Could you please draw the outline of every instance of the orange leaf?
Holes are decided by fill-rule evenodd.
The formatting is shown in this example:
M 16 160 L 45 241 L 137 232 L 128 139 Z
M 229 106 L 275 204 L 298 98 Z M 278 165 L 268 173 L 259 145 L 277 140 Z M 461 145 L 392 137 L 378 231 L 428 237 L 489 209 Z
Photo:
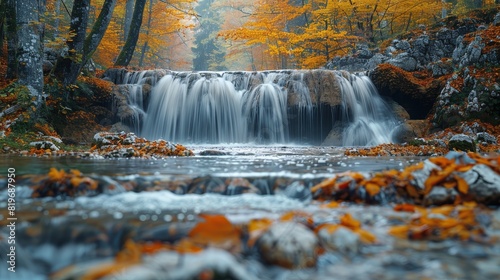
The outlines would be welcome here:
M 71 168 L 70 173 L 76 176 L 82 176 L 82 175 L 81 171 L 80 171 L 76 169 L 72 169 Z
M 358 229 L 354 231 L 359 235 L 362 242 L 367 243 L 374 243 L 376 240 L 376 236 L 368 231 L 362 229 Z
M 440 183 L 450 175 L 454 170 L 456 166 L 453 162 L 452 164 L 448 165 L 445 169 L 440 171 L 432 170 L 431 173 L 425 182 L 424 185 L 425 186 L 424 193 L 427 194 L 431 191 L 432 187 L 433 187 L 439 183 Z
M 361 223 L 357 220 L 352 217 L 349 213 L 347 213 L 340 217 L 340 224 L 345 226 L 353 230 L 358 229 L 361 227 Z
M 240 235 L 240 230 L 231 224 L 224 215 L 218 215 L 200 214 L 199 216 L 203 217 L 205 221 L 199 223 L 187 234 L 194 243 L 204 246 L 212 246 L 227 249 L 234 249 L 239 250 L 241 246 Z
M 410 212 L 414 212 L 415 210 L 415 206 L 410 204 L 401 204 L 394 206 L 393 210 L 394 209 L 396 211 Z
M 319 226 L 315 229 L 316 234 L 317 233 L 321 232 L 320 231 L 324 229 L 325 230 L 330 234 L 332 234 L 342 225 L 332 224 L 323 224 Z
M 183 254 L 186 253 L 198 253 L 204 250 L 203 249 L 203 248 L 193 243 L 191 240 L 187 239 L 183 239 L 179 241 L 179 242 L 175 244 L 173 248 L 179 253 Z
M 442 168 L 451 164 L 455 162 L 454 161 L 453 159 L 449 159 L 445 157 L 435 157 L 433 158 L 429 158 L 429 161 L 441 167 Z
M 313 218 L 312 214 L 306 212 L 300 211 L 289 211 L 281 216 L 280 219 L 282 221 L 291 221 L 298 222 L 310 227 L 314 224 Z
M 401 238 L 408 238 L 410 227 L 409 225 L 401 225 L 397 226 L 394 226 L 389 229 L 389 234 Z
M 320 189 L 326 189 L 333 188 L 337 179 L 335 176 L 334 178 L 328 179 L 327 179 L 316 185 L 311 188 L 311 192 L 314 193 Z M 331 191 L 329 191 L 323 190 L 326 191 L 326 194 L 331 194 Z
M 369 194 L 369 195 L 373 197 L 373 196 L 377 195 L 380 191 L 380 189 L 379 185 L 376 184 L 371 182 L 369 182 L 365 185 L 365 189 Z
M 324 208 L 338 208 L 340 205 L 340 203 L 336 201 L 332 201 L 326 204 L 323 204 L 319 207 Z
M 253 219 L 249 222 L 248 226 L 249 236 L 248 243 L 247 243 L 249 247 L 252 247 L 255 243 L 255 242 L 272 224 L 272 220 L 265 218 L 261 219 Z
M 457 186 L 457 182 L 455 181 L 447 181 L 443 183 L 443 187 L 451 189 L 456 187 Z
M 454 176 L 457 183 L 458 190 L 460 193 L 467 194 L 469 189 L 469 186 L 467 182 L 461 177 L 457 175 Z
M 48 174 L 49 179 L 55 181 L 57 181 L 63 179 L 66 175 L 65 171 L 62 168 L 59 172 L 56 168 L 50 168 L 50 170 Z
M 418 192 L 415 188 L 415 187 L 409 184 L 407 185 L 406 186 L 406 190 L 410 196 L 414 198 L 418 198 L 420 196 Z

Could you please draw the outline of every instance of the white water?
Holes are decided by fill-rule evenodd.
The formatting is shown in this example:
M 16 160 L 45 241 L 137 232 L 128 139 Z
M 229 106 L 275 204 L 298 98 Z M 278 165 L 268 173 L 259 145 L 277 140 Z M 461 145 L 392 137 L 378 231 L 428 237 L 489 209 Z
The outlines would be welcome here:
M 396 120 L 390 108 L 381 98 L 368 77 L 338 72 L 334 72 L 341 92 L 327 94 L 339 94 L 343 100 L 339 106 L 329 107 L 332 113 L 318 114 L 319 102 L 312 100 L 318 100 L 322 93 L 313 88 L 309 88 L 304 75 L 305 71 L 274 71 L 272 72 L 237 72 L 169 73 L 159 80 L 153 88 L 142 126 L 138 131 L 140 135 L 149 139 L 166 139 L 170 141 L 186 143 L 288 143 L 295 140 L 290 135 L 291 129 L 303 139 L 315 139 L 321 143 L 325 135 L 312 135 L 318 132 L 312 128 L 320 126 L 327 117 L 329 122 L 343 128 L 342 145 L 347 146 L 365 146 L 392 142 L 392 131 L 396 126 Z M 144 107 L 136 102 L 130 106 Z M 334 114 L 335 110 L 341 110 L 342 114 Z M 130 96 L 129 100 L 136 100 Z

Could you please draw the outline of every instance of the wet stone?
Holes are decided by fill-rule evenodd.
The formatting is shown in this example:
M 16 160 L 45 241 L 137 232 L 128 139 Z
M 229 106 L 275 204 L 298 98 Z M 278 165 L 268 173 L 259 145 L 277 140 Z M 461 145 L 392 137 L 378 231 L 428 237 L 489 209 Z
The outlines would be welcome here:
M 459 175 L 466 181 L 469 186 L 469 195 L 471 195 L 475 201 L 489 205 L 500 205 L 500 176 L 487 166 L 483 164 L 478 164 L 468 171 Z
M 318 240 L 314 233 L 308 228 L 300 223 L 290 222 L 279 222 L 274 224 L 261 236 L 257 242 L 257 246 L 262 257 L 266 262 L 288 268 L 300 268 L 309 267 L 315 265 L 316 259 L 316 251 L 318 243 Z
M 275 194 L 278 195 L 283 195 L 290 198 L 296 199 L 302 201 L 310 201 L 312 198 L 312 194 L 310 190 L 310 187 L 305 183 L 301 181 L 295 181 L 290 184 L 283 189 L 276 189 Z
M 228 153 L 218 150 L 204 150 L 199 153 L 199 155 L 204 156 L 219 156 L 228 155 Z
M 174 252 L 162 252 L 149 256 L 145 256 L 143 262 L 137 266 L 133 266 L 122 272 L 111 276 L 110 279 L 169 279 L 173 280 L 190 279 L 227 279 L 252 280 L 256 279 L 234 256 L 227 252 L 219 249 L 211 248 L 197 254 L 181 254 Z M 201 275 L 213 275 L 209 278 L 202 278 Z
M 242 178 L 233 178 L 231 179 L 227 179 L 226 182 L 227 187 L 226 192 L 227 195 L 235 195 L 247 193 L 254 193 L 259 194 L 260 192 L 258 188 L 257 188 L 246 179 Z
M 435 205 L 452 204 L 455 200 L 456 196 L 457 198 L 458 192 L 454 189 L 450 189 L 440 186 L 437 186 L 433 187 L 429 194 L 426 195 L 424 199 L 424 204 L 427 205 Z
M 321 229 L 318 233 L 319 243 L 325 248 L 329 250 L 337 251 L 346 254 L 353 254 L 357 253 L 360 249 L 361 245 L 361 241 L 359 235 L 355 233 L 351 230 L 344 227 L 340 227 L 332 233 L 326 228 Z

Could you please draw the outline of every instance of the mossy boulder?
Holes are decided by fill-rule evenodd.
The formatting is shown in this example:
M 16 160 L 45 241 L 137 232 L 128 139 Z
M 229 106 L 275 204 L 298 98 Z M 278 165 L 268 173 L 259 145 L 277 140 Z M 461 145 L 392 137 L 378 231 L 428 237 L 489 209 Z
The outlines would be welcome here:
M 448 147 L 451 150 L 470 151 L 475 152 L 476 150 L 476 146 L 474 140 L 469 136 L 465 134 L 459 134 L 455 135 L 449 140 Z

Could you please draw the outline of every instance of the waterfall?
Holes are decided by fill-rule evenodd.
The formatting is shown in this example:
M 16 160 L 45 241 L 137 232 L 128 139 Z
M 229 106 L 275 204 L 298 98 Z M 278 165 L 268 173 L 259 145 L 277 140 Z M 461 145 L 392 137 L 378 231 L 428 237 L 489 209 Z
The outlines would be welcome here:
M 375 87 L 368 77 L 362 76 L 350 75 L 350 80 L 343 77 L 339 77 L 343 97 L 342 105 L 345 113 L 344 117 L 348 122 L 348 126 L 344 129 L 342 142 L 343 146 L 369 146 L 392 142 L 392 131 L 397 125 L 397 121 L 390 107 L 383 100 L 379 95 Z
M 280 71 L 246 72 L 167 72 L 155 83 L 150 94 L 148 104 L 132 101 L 141 99 L 130 94 L 131 107 L 146 108 L 139 134 L 150 139 L 165 139 L 170 141 L 186 143 L 253 143 L 257 144 L 274 143 L 320 144 L 332 129 L 340 129 L 341 138 L 337 144 L 348 146 L 364 146 L 392 142 L 392 130 L 396 127 L 397 121 L 390 108 L 379 95 L 368 77 L 358 74 L 325 70 L 282 70 Z M 136 80 L 140 83 L 140 73 L 125 77 L 129 81 Z

